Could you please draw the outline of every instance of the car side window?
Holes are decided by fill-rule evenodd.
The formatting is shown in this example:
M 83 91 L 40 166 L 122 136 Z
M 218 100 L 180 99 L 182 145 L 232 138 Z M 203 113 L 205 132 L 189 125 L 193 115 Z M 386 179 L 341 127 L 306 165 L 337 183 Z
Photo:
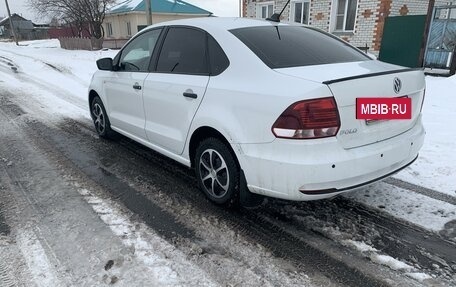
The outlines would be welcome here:
M 164 73 L 188 74 L 199 75 L 208 75 L 206 33 L 202 31 L 194 29 L 179 27 L 171 27 L 168 32 L 164 41 L 158 60 L 156 71 Z
M 146 32 L 140 35 L 130 42 L 123 50 L 121 54 L 117 69 L 117 71 L 144 72 L 148 71 L 149 64 L 151 56 L 161 33 L 162 29 L 157 29 L 150 31 Z
M 220 46 L 212 36 L 208 35 L 208 45 L 210 64 L 210 75 L 212 76 L 216 76 L 222 73 L 229 65 L 229 61 L 226 55 L 223 50 Z

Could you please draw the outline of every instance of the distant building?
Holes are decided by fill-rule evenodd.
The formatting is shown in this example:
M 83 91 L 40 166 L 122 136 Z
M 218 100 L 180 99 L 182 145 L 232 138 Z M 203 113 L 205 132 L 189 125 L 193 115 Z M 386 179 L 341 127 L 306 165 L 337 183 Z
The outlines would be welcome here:
M 107 12 L 103 25 L 105 37 L 107 39 L 122 39 L 129 38 L 148 25 L 147 24 L 145 9 L 145 0 L 127 0 L 113 7 Z M 151 2 L 152 18 L 153 24 L 165 21 L 187 18 L 212 16 L 212 13 L 203 9 L 186 2 L 178 0 L 146 0 Z
M 390 16 L 421 15 L 427 14 L 429 1 L 419 0 L 291 0 L 290 5 L 286 7 L 282 16 L 283 21 L 292 22 L 296 22 L 313 26 L 329 32 L 358 47 L 367 47 L 372 53 L 379 53 L 382 38 L 385 19 Z M 269 17 L 274 13 L 278 13 L 283 9 L 286 4 L 287 0 L 243 0 L 243 5 L 244 17 L 263 19 Z M 447 0 L 436 0 L 436 5 L 448 4 Z
M 19 40 L 30 40 L 48 38 L 47 29 L 46 25 L 36 25 L 30 20 L 24 18 L 15 13 L 11 15 L 14 28 L 17 36 Z M 11 29 L 9 16 L 0 20 L 0 38 L 4 38 L 8 39 L 14 36 Z
M 33 22 L 22 17 L 17 14 L 14 14 L 10 17 L 12 17 L 12 21 L 16 32 L 18 37 L 23 34 L 27 34 L 33 31 Z M 5 38 L 9 38 L 13 36 L 11 29 L 9 16 L 0 20 L 0 37 Z
M 5 33 L 4 28 L 4 26 L 0 26 L 0 38 L 3 38 L 3 34 Z M 1 21 L 5 18 L 4 17 L 0 17 L 0 22 L 3 22 Z

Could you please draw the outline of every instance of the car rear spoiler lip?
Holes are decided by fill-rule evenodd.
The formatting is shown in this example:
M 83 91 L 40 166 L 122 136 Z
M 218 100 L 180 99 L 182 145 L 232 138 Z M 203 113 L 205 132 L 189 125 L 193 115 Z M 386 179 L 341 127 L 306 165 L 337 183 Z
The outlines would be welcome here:
M 324 81 L 323 84 L 329 85 L 331 84 L 352 80 L 363 78 L 378 76 L 392 74 L 397 73 L 401 73 L 415 71 L 422 71 L 425 69 L 421 68 L 407 68 L 405 69 L 400 69 L 387 71 L 374 73 L 364 74 L 336 79 L 332 80 Z

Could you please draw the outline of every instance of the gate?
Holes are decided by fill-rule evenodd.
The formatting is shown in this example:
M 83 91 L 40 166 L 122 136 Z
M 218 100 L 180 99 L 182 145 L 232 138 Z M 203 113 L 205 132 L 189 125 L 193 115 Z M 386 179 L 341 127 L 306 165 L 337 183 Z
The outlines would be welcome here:
M 419 60 L 426 20 L 426 15 L 411 15 L 409 16 L 405 16 L 387 17 L 385 21 L 379 56 L 379 60 L 390 63 L 413 68 L 420 67 L 421 65 Z
M 456 40 L 456 6 L 440 6 L 434 8 L 426 50 L 424 66 L 431 68 L 450 69 L 455 52 Z

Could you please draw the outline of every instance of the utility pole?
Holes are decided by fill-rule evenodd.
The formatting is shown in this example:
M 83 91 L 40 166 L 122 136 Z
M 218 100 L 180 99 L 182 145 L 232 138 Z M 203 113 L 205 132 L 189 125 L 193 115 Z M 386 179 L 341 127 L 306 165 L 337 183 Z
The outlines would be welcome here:
M 9 6 L 8 1 L 9 0 L 5 0 L 5 4 L 6 4 L 7 11 L 9 18 L 10 26 L 15 42 L 17 46 L 19 46 L 15 31 L 13 22 Z
M 243 0 L 239 0 L 239 17 L 242 17 L 242 8 Z
M 434 11 L 435 4 L 435 0 L 430 0 L 428 6 L 428 8 L 426 20 L 424 32 L 422 40 L 422 44 L 418 61 L 418 67 L 424 67 L 425 59 L 425 54 L 427 46 L 428 37 L 430 30 L 430 28 Z
M 145 2 L 146 15 L 147 23 L 148 27 L 150 25 L 152 25 L 152 14 L 151 1 L 153 0 L 144 0 Z

